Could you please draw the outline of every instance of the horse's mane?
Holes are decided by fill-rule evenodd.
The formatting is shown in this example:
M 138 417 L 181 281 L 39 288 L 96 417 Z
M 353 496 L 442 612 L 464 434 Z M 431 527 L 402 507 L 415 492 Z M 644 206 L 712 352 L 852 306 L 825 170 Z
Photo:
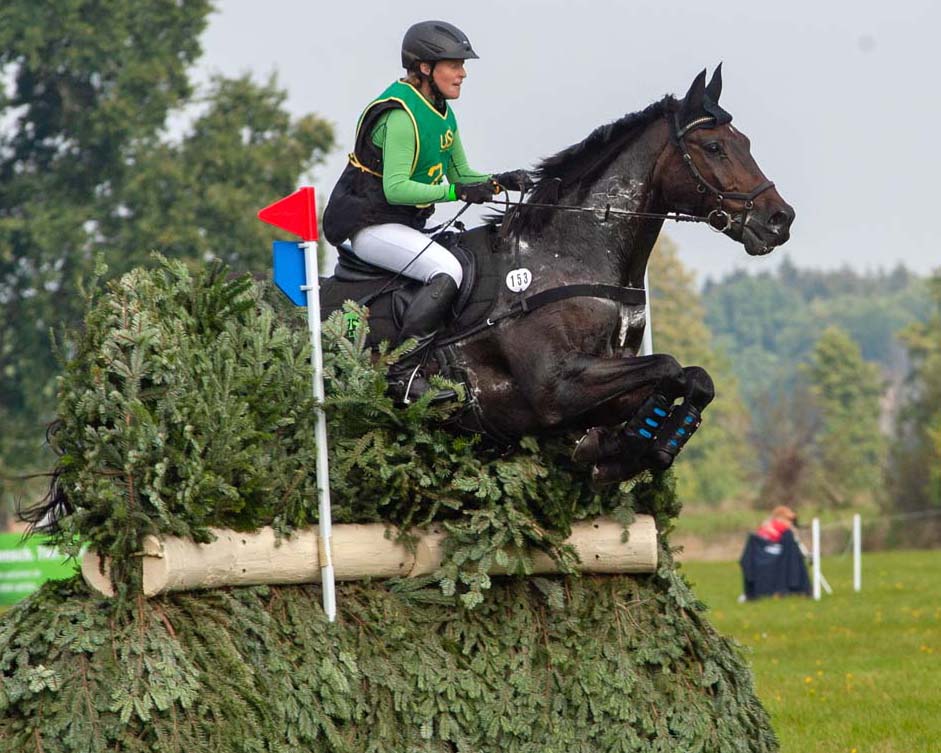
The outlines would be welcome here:
M 559 195 L 576 187 L 578 203 L 583 201 L 590 187 L 617 156 L 651 123 L 676 109 L 678 102 L 671 94 L 650 105 L 642 111 L 628 114 L 615 121 L 597 128 L 585 139 L 540 162 L 533 172 L 536 182 L 526 203 L 543 204 L 558 203 Z M 553 218 L 554 211 L 533 209 L 521 212 L 516 229 L 522 231 L 539 231 Z

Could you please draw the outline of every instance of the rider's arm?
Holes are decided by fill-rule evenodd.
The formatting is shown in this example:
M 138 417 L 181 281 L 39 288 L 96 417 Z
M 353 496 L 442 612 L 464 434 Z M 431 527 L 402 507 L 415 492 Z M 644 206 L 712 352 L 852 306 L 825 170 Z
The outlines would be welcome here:
M 449 186 L 443 184 L 429 185 L 411 180 L 411 172 L 415 156 L 416 143 L 412 120 L 403 109 L 394 109 L 382 115 L 373 131 L 372 138 L 373 143 L 382 149 L 383 156 L 382 177 L 383 189 L 386 200 L 391 204 L 416 206 L 451 200 Z
M 447 175 L 449 183 L 460 183 L 467 184 L 484 182 L 490 180 L 490 174 L 480 173 L 472 169 L 469 165 L 459 132 L 454 135 L 454 141 L 452 147 L 452 160 Z

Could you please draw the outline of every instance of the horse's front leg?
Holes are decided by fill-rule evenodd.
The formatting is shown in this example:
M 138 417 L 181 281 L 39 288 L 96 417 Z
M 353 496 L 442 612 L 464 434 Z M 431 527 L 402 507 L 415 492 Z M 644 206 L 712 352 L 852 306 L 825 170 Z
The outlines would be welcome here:
M 701 423 L 702 412 L 715 396 L 714 384 L 706 371 L 699 367 L 686 367 L 683 371 L 683 401 L 673 406 L 673 399 L 655 393 L 623 427 L 615 429 L 591 429 L 576 447 L 575 455 L 577 460 L 594 463 L 593 478 L 597 483 L 613 483 L 628 479 L 645 469 L 662 471 L 670 467 L 677 456 Z
M 622 423 L 636 413 L 639 405 L 653 392 L 664 393 L 671 397 L 671 401 L 683 393 L 683 371 L 676 359 L 666 354 L 627 358 L 599 356 L 583 353 L 549 353 L 546 349 L 533 358 L 520 357 L 510 362 L 513 376 L 542 428 L 548 430 L 588 428 L 599 424 L 614 425 Z

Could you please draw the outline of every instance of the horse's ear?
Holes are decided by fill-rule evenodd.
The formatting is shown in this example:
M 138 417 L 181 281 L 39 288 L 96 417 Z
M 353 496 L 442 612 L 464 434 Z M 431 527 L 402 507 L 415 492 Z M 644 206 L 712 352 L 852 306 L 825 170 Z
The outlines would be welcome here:
M 705 94 L 710 98 L 712 102 L 718 104 L 722 89 L 722 64 L 721 62 L 715 70 L 709 83 L 705 89 Z
M 703 112 L 703 101 L 705 90 L 706 69 L 703 69 L 697 76 L 692 83 L 684 98 L 680 114 L 680 118 L 683 123 L 689 122 L 698 116 Z

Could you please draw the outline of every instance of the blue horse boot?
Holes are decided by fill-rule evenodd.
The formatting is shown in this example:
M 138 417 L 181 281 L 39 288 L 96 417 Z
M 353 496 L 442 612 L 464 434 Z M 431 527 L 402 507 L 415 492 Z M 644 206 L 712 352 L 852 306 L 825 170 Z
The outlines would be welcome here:
M 659 470 L 664 470 L 670 467 L 678 454 L 701 424 L 701 412 L 687 401 L 675 407 L 665 421 L 648 458 L 650 467 Z

